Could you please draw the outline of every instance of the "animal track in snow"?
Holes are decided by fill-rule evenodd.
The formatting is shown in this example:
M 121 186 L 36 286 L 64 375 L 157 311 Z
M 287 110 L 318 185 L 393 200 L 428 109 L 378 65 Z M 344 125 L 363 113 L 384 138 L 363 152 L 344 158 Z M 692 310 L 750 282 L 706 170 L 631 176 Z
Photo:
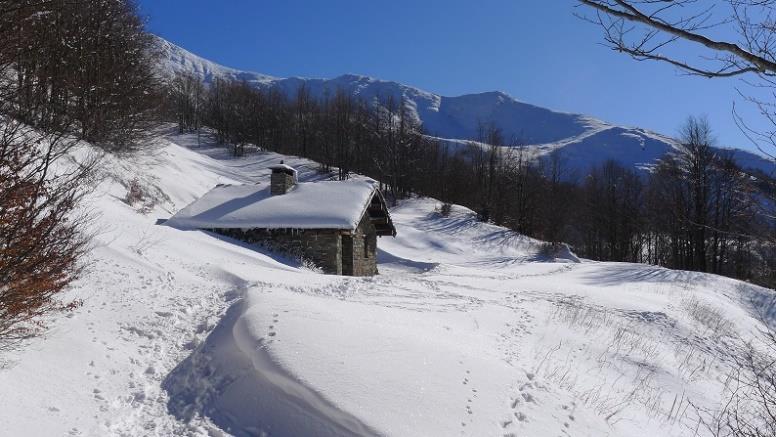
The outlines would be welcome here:
M 268 326 L 268 334 L 266 334 L 270 337 L 274 337 L 277 335 L 277 331 L 275 330 L 275 326 L 279 321 L 278 317 L 280 316 L 276 313 L 275 313 L 271 316 L 273 317 L 272 322 L 273 323 Z
M 468 418 L 468 422 L 471 423 L 475 414 L 474 408 L 473 408 L 475 400 L 477 399 L 477 394 L 478 390 L 475 388 L 470 388 L 470 395 L 466 397 L 466 402 L 464 405 L 464 410 Z M 466 368 L 462 382 L 463 385 L 468 385 L 472 382 L 471 378 L 472 378 L 471 370 Z M 460 423 L 462 423 L 462 427 L 466 427 L 467 420 L 465 420 Z M 463 362 L 459 360 L 459 364 L 463 364 Z

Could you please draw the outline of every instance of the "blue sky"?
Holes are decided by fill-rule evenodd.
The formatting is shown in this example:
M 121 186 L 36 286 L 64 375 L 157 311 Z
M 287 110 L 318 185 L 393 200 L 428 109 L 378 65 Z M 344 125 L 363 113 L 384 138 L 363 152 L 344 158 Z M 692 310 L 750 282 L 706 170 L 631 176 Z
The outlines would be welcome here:
M 454 95 L 495 90 L 505 91 L 519 100 L 561 111 L 584 113 L 615 123 L 643 127 L 673 136 L 687 115 L 707 115 L 721 145 L 752 149 L 734 123 L 731 111 L 741 81 L 688 77 L 668 65 L 634 61 L 602 46 L 599 29 L 574 17 L 574 0 L 395 0 L 388 2 L 344 0 L 323 1 L 311 0 L 139 0 L 151 31 L 201 56 L 227 66 L 278 76 L 333 77 L 348 72 L 401 82 L 444 95 Z

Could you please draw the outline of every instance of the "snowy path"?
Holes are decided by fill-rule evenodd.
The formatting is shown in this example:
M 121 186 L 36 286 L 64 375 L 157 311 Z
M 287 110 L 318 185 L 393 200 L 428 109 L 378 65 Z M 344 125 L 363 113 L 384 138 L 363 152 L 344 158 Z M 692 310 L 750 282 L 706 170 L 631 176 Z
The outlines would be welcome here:
M 322 179 L 310 162 L 266 153 L 230 161 L 220 149 L 197 146 L 193 136 L 175 136 L 152 161 L 157 165 L 115 162 L 111 177 L 92 197 L 91 208 L 101 213 L 90 270 L 68 294 L 85 300 L 82 308 L 51 320 L 49 333 L 4 356 L 0 377 L 0 435 L 168 436 L 173 435 L 452 435 L 611 436 L 692 435 L 698 418 L 691 404 L 712 407 L 719 402 L 727 367 L 722 352 L 732 332 L 748 333 L 759 325 L 753 316 L 754 306 L 773 308 L 773 292 L 729 279 L 640 265 L 541 259 L 539 242 L 476 221 L 472 212 L 456 206 L 450 218 L 438 215 L 434 200 L 407 200 L 392 211 L 399 236 L 379 240 L 380 275 L 367 278 L 324 276 L 300 268 L 291 261 L 200 231 L 182 231 L 155 224 L 219 183 L 251 183 L 267 179 L 266 166 L 282 160 L 301 169 L 302 180 Z M 144 215 L 122 202 L 127 181 L 137 178 L 157 200 Z

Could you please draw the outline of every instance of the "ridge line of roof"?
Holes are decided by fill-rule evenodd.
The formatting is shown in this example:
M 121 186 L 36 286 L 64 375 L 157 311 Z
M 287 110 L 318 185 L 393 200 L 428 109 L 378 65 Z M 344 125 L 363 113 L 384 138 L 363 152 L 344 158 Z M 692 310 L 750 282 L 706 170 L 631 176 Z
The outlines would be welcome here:
M 355 231 L 358 227 L 359 224 L 363 218 L 369 207 L 372 199 L 374 195 L 377 188 L 374 183 L 368 182 L 370 181 L 365 181 L 371 186 L 371 190 L 367 200 L 360 213 L 358 217 L 358 222 L 354 224 L 353 230 Z

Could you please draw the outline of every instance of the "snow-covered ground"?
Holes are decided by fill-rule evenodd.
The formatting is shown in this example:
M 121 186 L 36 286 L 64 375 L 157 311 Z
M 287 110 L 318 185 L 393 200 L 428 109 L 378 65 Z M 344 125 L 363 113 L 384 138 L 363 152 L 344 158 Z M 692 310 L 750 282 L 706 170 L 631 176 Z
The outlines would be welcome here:
M 90 268 L 67 295 L 85 301 L 77 311 L 50 319 L 48 333 L 3 356 L 0 372 L 0 436 L 86 435 L 165 436 L 259 435 L 525 436 L 696 436 L 698 408 L 714 408 L 720 401 L 728 366 L 723 351 L 732 334 L 747 336 L 758 327 L 757 308 L 771 308 L 770 321 L 776 320 L 771 291 L 726 278 L 641 265 L 579 261 L 570 253 L 548 258 L 540 242 L 476 221 L 473 212 L 457 206 L 447 218 L 440 215 L 433 199 L 407 199 L 391 211 L 399 235 L 378 240 L 380 276 L 361 278 L 320 275 L 279 256 L 203 231 L 185 231 L 157 224 L 220 183 L 252 183 L 268 179 L 266 166 L 284 161 L 298 169 L 302 182 L 325 179 L 313 163 L 268 152 L 233 160 L 211 145 L 198 146 L 195 136 L 169 134 L 155 155 L 130 162 L 111 159 L 106 181 L 90 196 L 88 208 L 98 215 Z M 147 200 L 130 206 L 123 201 L 131 182 L 144 188 Z

